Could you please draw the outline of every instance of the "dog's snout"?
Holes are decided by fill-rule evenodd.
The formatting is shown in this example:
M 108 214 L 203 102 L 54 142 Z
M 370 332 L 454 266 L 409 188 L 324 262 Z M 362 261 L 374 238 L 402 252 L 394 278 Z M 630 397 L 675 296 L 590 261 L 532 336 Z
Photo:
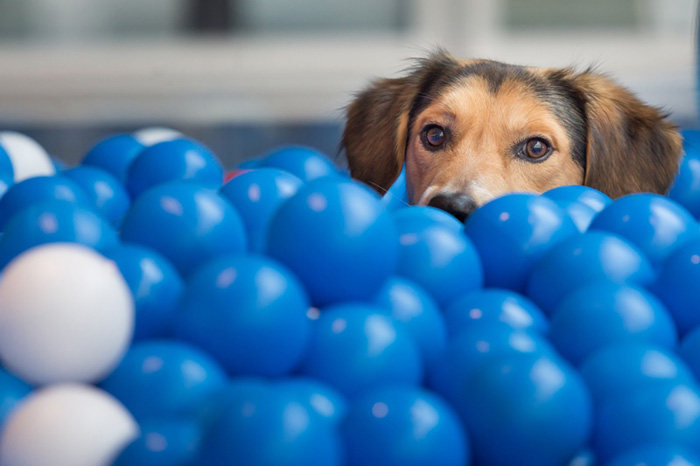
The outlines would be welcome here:
M 449 213 L 462 222 L 475 210 L 477 206 L 475 202 L 469 195 L 456 193 L 454 194 L 438 194 L 432 198 L 428 204 L 430 206 L 438 208 Z

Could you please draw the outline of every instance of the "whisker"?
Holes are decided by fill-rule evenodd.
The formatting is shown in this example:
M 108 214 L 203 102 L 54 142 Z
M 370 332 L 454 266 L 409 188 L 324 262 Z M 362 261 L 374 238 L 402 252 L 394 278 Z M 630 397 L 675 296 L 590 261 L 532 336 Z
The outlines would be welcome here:
M 385 195 L 387 194 L 394 195 L 389 193 L 389 189 L 383 187 L 371 181 L 368 181 L 368 184 L 370 184 L 378 189 L 383 191 Z M 394 196 L 395 197 L 402 203 L 406 205 L 408 207 L 410 207 L 410 204 L 399 197 L 398 196 Z

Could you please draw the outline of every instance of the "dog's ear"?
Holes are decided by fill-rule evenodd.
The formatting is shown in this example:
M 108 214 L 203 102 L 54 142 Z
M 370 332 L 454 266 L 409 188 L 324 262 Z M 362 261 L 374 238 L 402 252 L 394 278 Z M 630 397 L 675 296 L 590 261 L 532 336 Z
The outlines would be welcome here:
M 401 78 L 377 80 L 357 96 L 347 109 L 347 119 L 341 144 L 345 152 L 352 177 L 366 183 L 381 193 L 385 192 L 398 176 L 402 169 L 406 148 L 411 112 L 418 97 L 426 94 L 431 84 L 447 74 L 444 72 L 457 66 L 456 60 L 442 50 L 425 59 L 418 61 L 417 66 L 408 74 Z
M 571 80 L 582 106 L 587 128 L 586 133 L 586 164 L 584 184 L 599 190 L 614 198 L 634 192 L 648 192 L 664 194 L 668 191 L 678 171 L 682 150 L 682 140 L 677 127 L 667 119 L 667 115 L 656 108 L 646 105 L 628 90 L 616 84 L 606 77 L 590 71 L 571 75 Z

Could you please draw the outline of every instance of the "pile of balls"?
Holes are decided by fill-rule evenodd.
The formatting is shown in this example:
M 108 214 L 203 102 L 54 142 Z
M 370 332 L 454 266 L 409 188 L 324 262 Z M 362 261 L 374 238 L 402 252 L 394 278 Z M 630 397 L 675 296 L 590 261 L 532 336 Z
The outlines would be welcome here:
M 305 147 L 283 147 L 226 173 L 209 148 L 175 131 L 150 127 L 133 134 L 116 135 L 97 143 L 73 169 L 56 164 L 41 146 L 21 133 L 0 132 L 0 462 L 4 466 L 220 466 L 451 465 L 504 466 L 700 466 L 700 224 L 700 135 L 686 131 L 686 157 L 669 197 L 639 193 L 614 200 L 587 186 L 560 187 L 540 195 L 519 193 L 503 196 L 476 210 L 464 224 L 438 209 L 406 205 L 390 193 L 382 197 L 346 176 L 324 155 Z

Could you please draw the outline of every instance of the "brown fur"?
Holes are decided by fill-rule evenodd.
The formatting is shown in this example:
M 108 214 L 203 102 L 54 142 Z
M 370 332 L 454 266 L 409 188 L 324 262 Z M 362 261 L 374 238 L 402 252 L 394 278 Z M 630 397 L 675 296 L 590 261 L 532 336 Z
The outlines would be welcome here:
M 463 193 L 480 205 L 497 195 L 515 191 L 541 192 L 564 184 L 585 184 L 614 197 L 641 191 L 666 193 L 677 171 L 681 153 L 681 139 L 676 127 L 659 110 L 644 104 L 631 93 L 603 76 L 589 71 L 578 73 L 570 69 L 544 69 L 520 67 L 484 60 L 458 60 L 441 51 L 423 61 L 405 77 L 379 80 L 361 93 L 348 108 L 346 125 L 342 141 L 352 176 L 384 193 L 397 177 L 406 158 L 409 197 L 412 203 L 428 204 L 436 194 Z M 548 159 L 535 163 L 514 156 L 514 143 L 540 135 L 552 143 L 554 151 Z M 427 150 L 419 137 L 426 124 L 439 124 L 449 129 L 447 143 L 438 151 Z

